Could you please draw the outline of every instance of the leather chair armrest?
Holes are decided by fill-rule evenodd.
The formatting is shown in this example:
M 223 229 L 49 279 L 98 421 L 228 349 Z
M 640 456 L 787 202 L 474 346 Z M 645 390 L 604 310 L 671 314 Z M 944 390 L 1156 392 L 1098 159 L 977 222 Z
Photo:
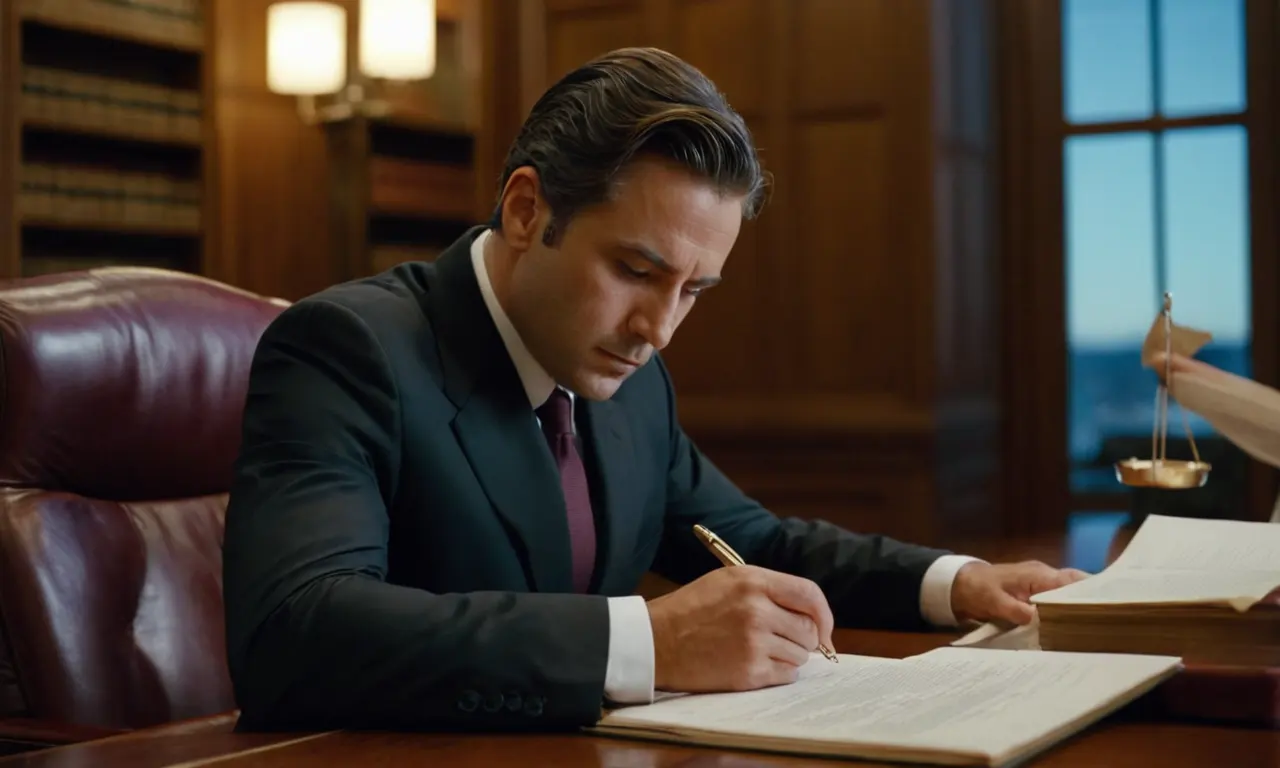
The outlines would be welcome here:
M 39 746 L 55 746 L 89 741 L 123 733 L 125 729 L 118 729 L 87 725 L 82 725 L 29 718 L 0 718 L 0 740 L 30 743 Z

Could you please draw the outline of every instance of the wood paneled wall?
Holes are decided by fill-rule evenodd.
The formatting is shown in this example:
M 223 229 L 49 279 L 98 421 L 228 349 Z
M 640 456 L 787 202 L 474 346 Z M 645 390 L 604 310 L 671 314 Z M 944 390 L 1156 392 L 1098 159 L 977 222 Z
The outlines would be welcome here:
M 221 234 L 217 254 L 211 259 L 210 276 L 254 291 L 293 300 L 327 287 L 342 274 L 331 247 L 328 218 L 331 189 L 324 129 L 302 123 L 295 99 L 271 93 L 266 86 L 266 10 L 273 0 L 216 0 L 211 4 L 216 44 L 214 57 L 218 152 L 218 190 Z M 356 0 L 341 0 L 351 19 L 356 13 Z
M 713 78 L 751 126 L 776 185 L 761 218 L 746 225 L 725 271 L 726 283 L 692 312 L 666 354 L 677 382 L 683 424 L 710 456 L 751 493 L 780 512 L 825 516 L 849 525 L 930 541 L 948 533 L 987 531 L 996 524 L 999 415 L 998 302 L 993 171 L 988 14 L 985 0 L 521 0 L 520 45 L 522 105 L 526 108 L 557 77 L 596 54 L 626 45 L 657 45 L 685 58 Z
M 999 414 L 997 260 L 993 177 L 988 0 L 469 0 L 479 21 L 477 169 L 494 184 L 509 143 L 532 102 L 557 77 L 597 54 L 626 45 L 656 45 L 682 56 L 711 76 L 749 123 L 776 183 L 761 218 L 746 225 L 725 271 L 726 282 L 695 309 L 665 354 L 676 376 L 683 424 L 704 450 L 750 493 L 780 513 L 827 517 L 847 525 L 927 541 L 954 534 L 988 532 L 996 523 Z M 339 279 L 329 245 L 324 130 L 299 122 L 293 101 L 265 90 L 265 10 L 268 0 L 217 2 L 219 118 L 223 227 L 219 276 L 251 289 L 295 299 Z M 496 190 L 478 190 L 480 210 Z

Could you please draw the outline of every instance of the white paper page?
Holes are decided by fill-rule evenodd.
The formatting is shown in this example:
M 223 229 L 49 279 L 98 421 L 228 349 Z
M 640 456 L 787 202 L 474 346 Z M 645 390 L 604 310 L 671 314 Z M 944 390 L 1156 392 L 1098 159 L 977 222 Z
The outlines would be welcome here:
M 1239 571 L 1193 571 L 1131 570 L 1127 571 L 1108 571 L 1068 586 L 1033 596 L 1032 602 L 1038 604 L 1148 604 L 1152 605 L 1199 604 L 1228 605 L 1240 611 L 1246 611 L 1280 584 L 1280 579 L 1275 572 Z
M 1035 604 L 1142 604 L 1225 603 L 1244 611 L 1280 585 L 1280 525 L 1240 521 L 1195 519 L 1153 515 L 1148 517 L 1121 556 L 1103 572 L 1078 582 L 1031 597 Z
M 1096 710 L 1100 705 L 1179 668 L 1178 658 L 1094 653 L 1018 653 L 947 647 L 905 660 L 841 655 L 839 665 L 817 657 L 802 668 L 800 679 L 795 684 L 748 692 L 694 695 L 650 705 L 617 710 L 601 721 L 602 726 L 620 723 L 670 729 L 706 731 L 753 736 L 973 752 L 997 755 L 1038 739 Z
M 1280 576 L 1280 526 L 1268 523 L 1228 520 L 1210 520 L 1150 515 L 1121 555 L 1107 570 L 1132 569 L 1150 569 L 1224 571 L 1271 571 Z

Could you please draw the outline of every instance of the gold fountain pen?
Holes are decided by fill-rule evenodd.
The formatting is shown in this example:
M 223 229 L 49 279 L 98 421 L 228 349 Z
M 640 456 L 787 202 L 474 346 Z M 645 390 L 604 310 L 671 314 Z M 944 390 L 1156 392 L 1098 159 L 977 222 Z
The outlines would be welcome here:
M 720 561 L 726 567 L 746 565 L 745 561 L 723 540 L 704 526 L 696 523 L 694 530 L 696 536 Z M 824 644 L 819 644 L 818 649 L 826 658 L 838 664 L 838 656 Z

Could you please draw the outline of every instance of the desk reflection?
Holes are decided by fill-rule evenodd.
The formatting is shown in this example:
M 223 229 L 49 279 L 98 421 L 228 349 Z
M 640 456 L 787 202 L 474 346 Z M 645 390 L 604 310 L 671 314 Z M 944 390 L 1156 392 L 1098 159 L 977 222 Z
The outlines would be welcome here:
M 833 762 L 827 758 L 822 760 L 751 753 L 725 754 L 699 748 L 676 747 L 651 743 L 640 746 L 635 743 L 620 742 L 614 743 L 607 739 L 586 742 L 594 747 L 597 761 L 594 765 L 600 768 L 784 768 L 832 768 Z M 585 760 L 579 765 L 592 765 Z M 698 754 L 690 754 L 691 748 Z M 848 762 L 839 762 L 842 767 Z M 865 762 L 857 765 L 870 765 Z

